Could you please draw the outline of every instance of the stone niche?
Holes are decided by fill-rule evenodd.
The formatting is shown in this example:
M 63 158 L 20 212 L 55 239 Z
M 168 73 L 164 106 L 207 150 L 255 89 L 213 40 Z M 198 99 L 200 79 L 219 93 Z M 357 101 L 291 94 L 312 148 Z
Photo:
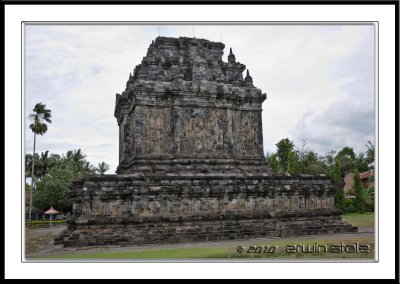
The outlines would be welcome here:
M 335 189 L 325 175 L 303 175 L 275 174 L 267 169 L 263 149 L 261 111 L 266 95 L 254 86 L 248 70 L 244 79 L 243 72 L 247 67 L 237 61 L 231 49 L 226 63 L 222 59 L 224 44 L 201 39 L 159 37 L 151 43 L 146 56 L 130 75 L 124 92 L 116 95 L 115 115 L 119 128 L 119 164 L 116 175 L 94 176 L 82 178 L 74 182 L 67 194 L 73 200 L 73 212 L 68 221 L 68 230 L 55 239 L 55 243 L 67 246 L 82 246 L 116 244 L 137 244 L 216 240 L 242 238 L 331 233 L 357 231 L 355 227 L 341 220 L 340 211 L 334 207 Z

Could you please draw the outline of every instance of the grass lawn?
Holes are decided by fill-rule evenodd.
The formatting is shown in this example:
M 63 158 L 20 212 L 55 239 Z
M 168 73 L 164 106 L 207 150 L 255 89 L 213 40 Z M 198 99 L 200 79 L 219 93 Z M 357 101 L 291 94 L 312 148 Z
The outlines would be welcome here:
M 362 227 L 374 227 L 374 212 L 367 212 L 363 214 L 355 213 L 347 213 L 342 215 L 342 219 L 347 222 L 353 225 L 353 226 Z
M 119 251 L 111 251 L 106 248 L 101 252 L 81 252 L 77 251 L 60 255 L 45 256 L 42 258 L 51 259 L 206 259 L 238 259 L 269 258 L 310 259 L 319 258 L 323 259 L 354 258 L 366 258 L 372 259 L 374 256 L 374 237 L 365 237 L 357 239 L 333 239 L 329 240 L 320 238 L 316 235 L 314 239 L 300 240 L 292 241 L 280 239 L 264 242 L 242 245 L 243 251 L 239 252 L 236 244 L 229 246 L 225 245 L 209 247 L 166 248 L 162 249 L 131 249 L 127 248 Z M 374 225 L 374 213 L 367 213 L 363 214 L 347 214 L 343 215 L 343 219 L 354 226 L 365 227 Z M 363 249 L 359 246 L 364 246 L 368 245 L 370 249 Z M 354 252 L 355 248 L 359 252 Z M 332 251 L 335 247 L 336 252 Z
M 236 245 L 219 247 L 205 248 L 182 248 L 160 249 L 133 250 L 129 251 L 109 252 L 75 253 L 43 257 L 54 259 L 205 259 L 224 259 L 285 258 L 302 258 L 306 259 L 313 258 L 327 258 L 331 259 L 344 258 L 373 258 L 374 254 L 374 244 L 373 239 L 369 238 L 354 240 L 310 240 L 290 242 L 286 241 L 275 241 L 242 246 L 243 252 L 239 253 Z M 357 252 L 357 242 L 359 247 L 368 245 L 370 248 L 364 248 L 364 252 Z M 337 252 L 332 252 L 334 246 Z

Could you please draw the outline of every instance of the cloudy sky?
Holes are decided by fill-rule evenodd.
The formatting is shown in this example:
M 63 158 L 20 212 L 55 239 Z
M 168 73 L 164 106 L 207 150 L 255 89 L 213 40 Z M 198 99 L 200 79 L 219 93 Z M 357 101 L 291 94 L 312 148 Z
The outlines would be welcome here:
M 276 151 L 275 143 L 286 136 L 300 146 L 305 141 L 308 148 L 322 154 L 332 150 L 339 150 L 346 146 L 353 147 L 356 153 L 364 151 L 367 141 L 374 141 L 374 25 L 288 25 L 218 26 L 82 25 L 26 25 L 25 32 L 25 105 L 26 124 L 25 149 L 29 154 L 33 150 L 33 135 L 28 126 L 30 122 L 28 116 L 36 103 L 43 102 L 52 112 L 53 120 L 47 133 L 37 138 L 37 152 L 48 150 L 53 153 L 64 153 L 68 150 L 81 148 L 93 165 L 104 160 L 112 166 L 108 173 L 114 173 L 118 163 L 118 128 L 114 114 L 115 94 L 123 91 L 130 72 L 143 58 L 151 41 L 159 35 L 176 37 L 183 36 L 196 37 L 225 43 L 224 62 L 231 46 L 237 61 L 247 65 L 255 85 L 268 95 L 263 105 L 264 153 Z

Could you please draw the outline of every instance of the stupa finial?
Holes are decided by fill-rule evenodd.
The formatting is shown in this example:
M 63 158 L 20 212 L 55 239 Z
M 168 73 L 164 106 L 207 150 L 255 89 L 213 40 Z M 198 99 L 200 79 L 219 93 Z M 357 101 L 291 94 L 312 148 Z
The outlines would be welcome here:
M 230 48 L 230 54 L 228 56 L 228 62 L 231 63 L 235 63 L 236 61 L 235 56 L 232 52 L 232 48 Z

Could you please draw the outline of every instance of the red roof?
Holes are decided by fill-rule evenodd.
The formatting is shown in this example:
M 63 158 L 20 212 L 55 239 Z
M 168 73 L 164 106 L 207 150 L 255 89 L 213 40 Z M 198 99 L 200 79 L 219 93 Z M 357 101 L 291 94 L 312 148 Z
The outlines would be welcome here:
M 368 171 L 361 173 L 360 172 L 360 177 L 361 179 L 365 179 L 371 176 L 373 176 L 373 170 L 368 170 Z
M 59 211 L 55 210 L 51 205 L 51 208 L 45 212 L 43 213 L 46 214 L 59 214 Z

